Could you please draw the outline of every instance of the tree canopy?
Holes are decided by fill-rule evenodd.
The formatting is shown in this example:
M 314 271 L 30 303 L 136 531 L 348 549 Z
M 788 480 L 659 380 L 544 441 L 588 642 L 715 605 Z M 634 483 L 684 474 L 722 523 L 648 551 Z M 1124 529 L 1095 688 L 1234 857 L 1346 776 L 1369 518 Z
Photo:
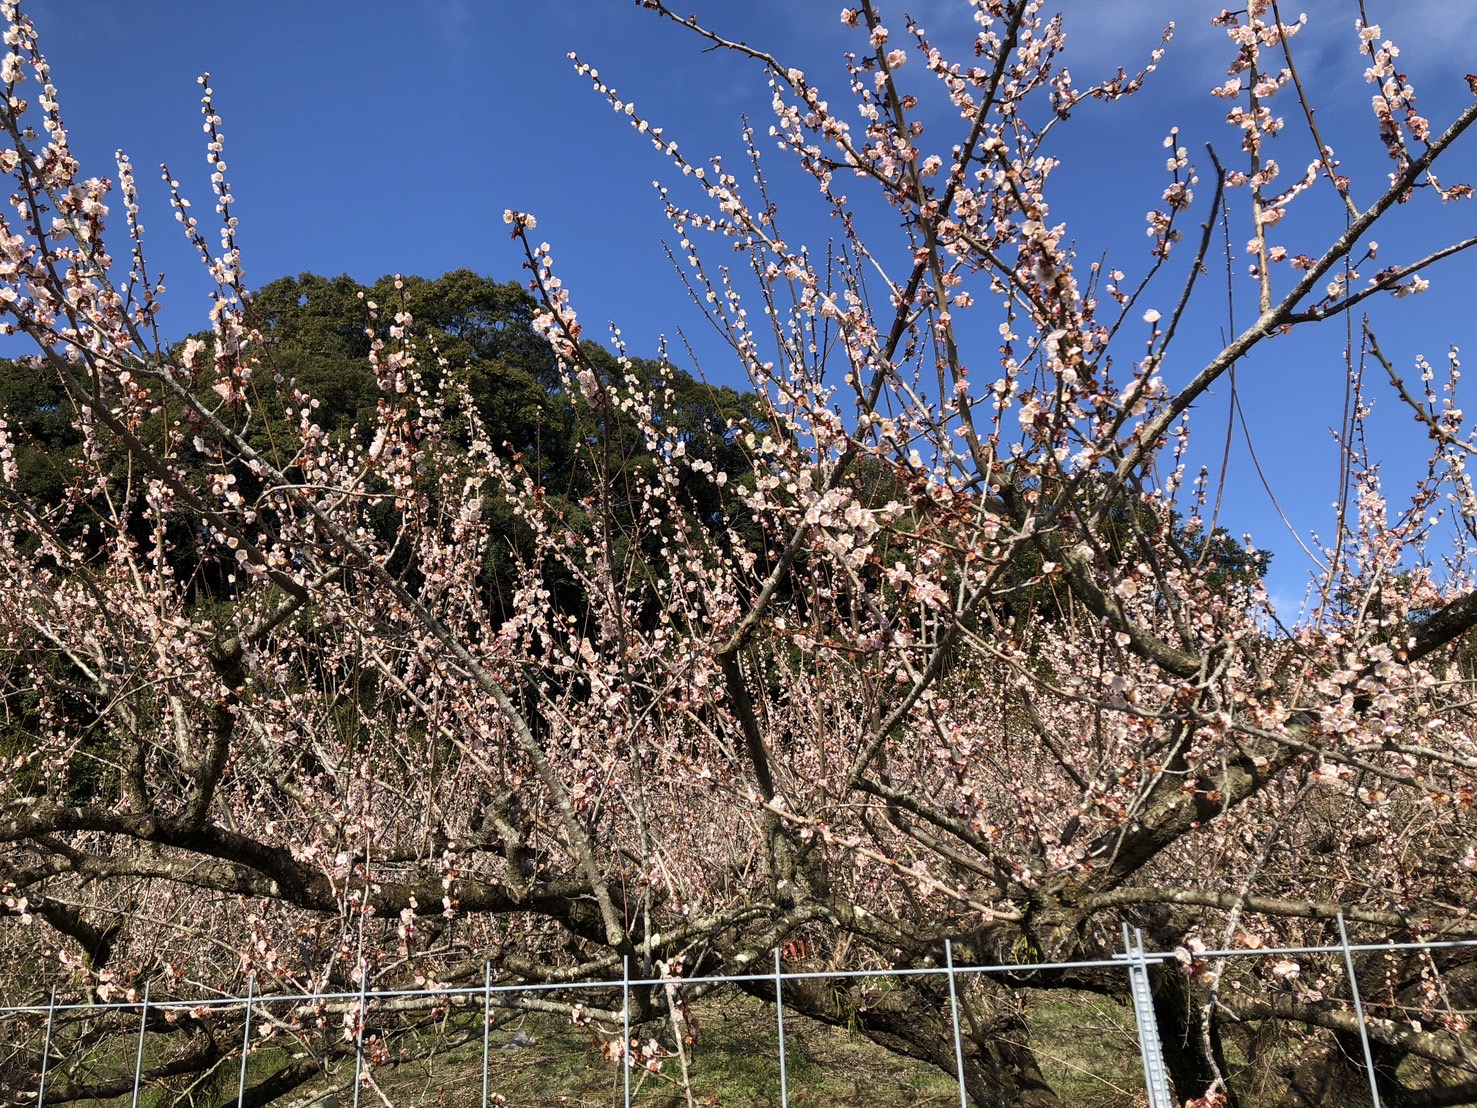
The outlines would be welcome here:
M 1186 958 L 1156 975 L 1167 1059 L 1180 1100 L 1205 1107 L 1350 1083 L 1350 991 L 1341 969 L 1216 971 L 1194 956 L 1204 945 L 1317 946 L 1346 924 L 1370 942 L 1470 937 L 1477 748 L 1462 649 L 1477 618 L 1466 546 L 1430 558 L 1428 520 L 1439 506 L 1477 527 L 1461 414 L 1394 381 L 1396 396 L 1430 431 L 1430 465 L 1405 503 L 1389 507 L 1354 404 L 1346 437 L 1350 503 L 1309 620 L 1278 631 L 1262 583 L 1266 555 L 1226 534 L 1182 460 L 1190 407 L 1252 350 L 1396 296 L 1452 250 L 1407 258 L 1356 286 L 1359 251 L 1395 204 L 1463 200 L 1431 170 L 1477 118 L 1472 106 L 1438 129 L 1405 110 L 1389 49 L 1364 36 L 1357 65 L 1390 75 L 1377 129 L 1393 173 L 1352 187 L 1321 154 L 1305 186 L 1274 193 L 1272 95 L 1297 95 L 1317 145 L 1313 91 L 1267 76 L 1293 35 L 1273 5 L 1224 14 L 1242 158 L 1203 187 L 1175 147 L 1136 284 L 1082 263 L 1052 212 L 1048 135 L 1090 101 L 1124 98 L 1148 75 L 1079 88 L 1059 65 L 1063 30 L 1026 0 L 983 3 L 957 66 L 910 20 L 888 27 L 870 0 L 843 14 L 855 41 L 830 100 L 810 77 L 653 0 L 641 7 L 749 60 L 774 87 L 775 138 L 836 216 L 832 250 L 802 250 L 781 237 L 755 132 L 752 188 L 718 164 L 700 168 L 581 62 L 580 71 L 697 186 L 697 209 L 666 198 L 692 290 L 751 384 L 743 393 L 590 342 L 530 213 L 504 215 L 528 262 L 528 290 L 465 272 L 357 283 L 308 275 L 245 287 L 223 166 L 217 170 L 218 247 L 175 202 L 218 284 L 207 330 L 162 346 L 137 222 L 110 215 L 111 182 L 82 173 L 49 89 L 31 105 L 16 89 L 49 78 L 32 26 L 10 7 L 4 170 L 14 186 L 0 236 L 0 314 L 35 355 L 0 366 L 0 698 L 7 773 L 0 784 L 0 926 L 6 998 L 231 995 L 314 997 L 338 988 L 432 990 L 365 1023 L 309 1004 L 269 1026 L 314 1042 L 312 1058 L 253 1079 L 246 1100 L 263 1103 L 354 1056 L 371 1084 L 391 1041 L 411 1051 L 454 1002 L 434 986 L 501 979 L 543 983 L 629 1065 L 626 1019 L 656 1027 L 683 993 L 558 992 L 618 970 L 740 977 L 796 939 L 818 969 L 926 970 L 946 958 L 1020 970 L 964 985 L 964 1092 L 977 1106 L 1059 1105 L 1033 1050 L 1025 986 L 1122 994 L 1121 974 L 1086 969 L 1064 983 L 1040 962 L 1107 959 L 1125 923 Z M 1358 961 L 1378 1085 L 1410 1103 L 1443 1103 L 1477 1079 L 1472 956 L 1464 946 L 1420 955 L 1390 947 Z M 785 1005 L 954 1073 L 950 997 L 920 976 L 895 975 L 881 999 L 857 979 L 802 978 L 785 986 Z M 1195 368 L 1173 375 L 1179 309 L 1203 288 L 1213 228 L 1232 210 L 1254 217 L 1256 319 Z M 161 1026 L 170 1045 L 148 1078 L 186 1099 L 239 1049 L 240 1031 L 190 1016 Z M 48 1101 L 113 1096 L 83 1065 L 89 1023 L 60 1027 Z M 838 187 L 844 176 L 888 213 L 876 240 Z M 8 1060 L 0 1075 L 8 1101 L 29 1097 L 36 1067 Z M 992 320 L 1001 342 L 983 352 L 966 341 L 969 312 Z M 206 87 L 207 153 L 220 165 L 219 117 Z M 1349 216 L 1337 233 L 1303 210 L 1318 202 Z M 125 161 L 116 186 L 129 218 L 135 190 Z M 1344 354 L 1376 351 L 1371 324 Z

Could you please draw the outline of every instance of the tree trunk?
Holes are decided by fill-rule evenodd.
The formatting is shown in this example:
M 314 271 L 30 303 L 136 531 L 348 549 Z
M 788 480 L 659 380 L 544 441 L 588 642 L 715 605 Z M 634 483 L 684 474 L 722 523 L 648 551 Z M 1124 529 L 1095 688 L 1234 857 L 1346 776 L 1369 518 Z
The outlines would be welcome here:
M 852 1027 L 883 1048 L 929 1063 L 953 1077 L 957 1071 L 954 1032 L 947 987 L 913 978 L 853 982 L 841 988 L 830 982 L 798 981 L 785 983 L 785 1004 L 811 1017 L 836 1026 Z M 971 982 L 968 999 L 960 982 L 960 1019 L 965 1091 L 974 1108 L 1062 1108 L 1062 1102 L 1046 1082 L 1028 1042 L 1025 1016 L 1008 992 L 986 984 L 982 988 Z
M 1286 1090 L 1277 1102 L 1278 1108 L 1319 1108 L 1335 1104 L 1349 1108 L 1366 1108 L 1373 1104 L 1361 1044 L 1357 1035 L 1337 1033 L 1331 1036 L 1321 1035 L 1310 1039 L 1281 1070 Z M 1390 1078 L 1399 1059 L 1390 1057 L 1389 1052 L 1375 1049 L 1374 1056 L 1381 1102 L 1387 1104 L 1400 1103 L 1401 1087 Z
M 1177 1097 L 1181 1101 L 1203 1095 L 1214 1081 L 1215 1071 L 1211 1059 L 1206 1055 L 1201 1008 L 1178 965 L 1173 964 L 1156 972 L 1153 991 L 1154 1014 L 1159 1028 L 1165 1063 Z

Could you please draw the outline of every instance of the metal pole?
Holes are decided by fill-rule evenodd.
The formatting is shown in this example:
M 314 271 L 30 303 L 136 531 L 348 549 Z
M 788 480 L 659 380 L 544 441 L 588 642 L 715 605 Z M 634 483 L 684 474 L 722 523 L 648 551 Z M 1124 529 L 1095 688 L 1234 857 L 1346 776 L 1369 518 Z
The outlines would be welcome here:
M 248 990 L 247 994 L 242 1045 L 242 1053 L 238 1083 L 238 1107 L 244 1103 L 244 1097 L 250 1041 L 254 978 L 254 972 L 248 975 Z
M 959 1089 L 960 1108 L 969 1108 L 966 1093 L 961 1031 L 956 985 L 955 969 L 952 954 L 952 941 L 946 938 L 945 943 L 946 960 L 956 1062 L 956 1072 Z
M 484 1024 L 482 1040 L 482 1108 L 487 1108 L 489 1101 L 489 1042 L 491 1022 L 490 1002 L 491 992 L 491 968 L 490 961 L 485 964 L 484 999 Z
M 626 954 L 623 958 L 623 1003 L 622 1016 L 623 1042 L 620 1060 L 623 1068 L 624 1096 L 624 1108 L 631 1108 L 631 1075 L 632 1061 L 631 1052 L 630 1009 L 630 956 Z
M 362 951 L 363 945 L 362 918 L 361 920 L 360 951 L 358 961 L 361 980 L 360 982 L 358 1008 L 358 1022 L 356 1030 L 356 1053 L 353 1098 L 353 1108 L 359 1108 L 361 1082 L 363 1070 L 365 1017 L 366 1013 L 367 964 Z
M 1381 1108 L 1381 1100 L 1378 1092 L 1377 1079 L 1358 986 L 1343 913 L 1340 911 L 1337 916 L 1346 969 L 1357 1019 L 1373 1107 Z
M 781 950 L 778 945 L 774 949 L 775 982 L 776 990 L 776 1009 L 779 1051 L 781 1104 L 782 1108 L 788 1108 L 787 1067 L 784 1027 L 782 992 Z
M 131 1104 L 133 1108 L 138 1108 L 141 1074 L 147 1019 L 147 1011 L 149 995 L 150 982 L 146 981 L 142 1000 L 140 1028 L 136 1055 L 135 1074 Z
M 38 1092 L 37 1108 L 44 1108 L 45 1087 L 49 1061 L 49 1054 L 54 1025 L 56 993 L 56 987 L 54 983 L 51 988 L 43 1047 Z
M 1175 1103 L 1170 1091 L 1154 1009 L 1148 973 L 1148 964 L 1142 944 L 1142 932 L 1137 930 L 1135 940 L 1130 940 L 1129 926 L 1125 921 L 1122 925 L 1122 935 L 1125 952 L 1122 956 L 1128 963 L 1130 990 L 1138 1032 L 1145 1083 L 1150 1108 L 1174 1108 Z

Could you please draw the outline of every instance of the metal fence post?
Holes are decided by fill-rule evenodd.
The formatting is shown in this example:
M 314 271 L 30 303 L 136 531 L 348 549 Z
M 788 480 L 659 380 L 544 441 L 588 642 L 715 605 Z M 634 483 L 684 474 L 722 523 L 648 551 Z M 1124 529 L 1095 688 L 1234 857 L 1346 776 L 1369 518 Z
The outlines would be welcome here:
M 484 998 L 482 1052 L 482 1093 L 481 1100 L 482 1108 L 487 1108 L 489 1101 L 489 1062 L 491 1015 L 491 966 L 489 962 L 485 964 L 484 985 Z
M 38 1091 L 37 1108 L 44 1108 L 45 1100 L 45 1087 L 49 1061 L 50 1044 L 52 1039 L 55 1015 L 56 985 L 52 984 L 47 1013 L 46 1029 L 44 1037 Z
M 357 1013 L 355 1071 L 354 1075 L 353 1108 L 359 1108 L 364 1056 L 364 1035 L 366 1014 L 367 962 L 362 953 L 362 920 L 361 922 L 361 952 L 358 959 L 360 975 L 360 982 Z
M 776 993 L 775 997 L 779 1051 L 781 1104 L 783 1108 L 788 1108 L 787 1069 L 782 992 L 781 948 L 777 945 L 774 949 L 775 983 Z
M 1361 1040 L 1373 1108 L 1381 1108 L 1377 1079 L 1358 985 L 1343 913 L 1340 911 L 1337 916 L 1344 959 Z
M 1138 1034 L 1149 1108 L 1175 1108 L 1163 1059 L 1162 1047 L 1153 1006 L 1153 1001 L 1141 931 L 1137 931 L 1134 940 L 1130 939 L 1129 925 L 1125 922 L 1121 927 L 1125 953 L 1120 956 L 1127 962 L 1130 988 Z
M 959 1090 L 960 1108 L 969 1108 L 966 1093 L 961 1030 L 956 984 L 955 968 L 952 956 L 952 941 L 946 938 L 945 945 L 947 976 L 950 998 L 957 1078 Z
M 248 974 L 248 990 L 246 1000 L 242 1046 L 242 1053 L 238 1083 L 238 1106 L 244 1104 L 244 1093 L 246 1081 L 248 1054 L 249 1056 L 254 984 L 254 972 Z
M 623 1098 L 624 1108 L 631 1108 L 631 1072 L 632 1066 L 630 1016 L 630 956 L 626 954 L 623 958 L 623 995 L 622 1018 L 623 1040 L 620 1060 L 623 1070 Z
M 146 981 L 142 1000 L 140 1028 L 136 1055 L 135 1074 L 131 1102 L 132 1108 L 138 1108 L 141 1077 L 146 1029 L 150 982 Z

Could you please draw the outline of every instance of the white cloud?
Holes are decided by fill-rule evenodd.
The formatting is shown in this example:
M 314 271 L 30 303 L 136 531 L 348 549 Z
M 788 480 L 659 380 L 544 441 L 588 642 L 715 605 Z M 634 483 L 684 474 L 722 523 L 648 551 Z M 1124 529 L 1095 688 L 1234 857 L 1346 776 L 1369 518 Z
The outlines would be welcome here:
M 1230 62 L 1231 50 L 1223 30 L 1210 23 L 1227 5 L 1219 0 L 1134 0 L 1130 3 L 1106 3 L 1102 0 L 1056 0 L 1043 8 L 1044 16 L 1060 10 L 1067 35 L 1067 62 L 1079 80 L 1096 79 L 1098 68 L 1110 73 L 1118 64 L 1133 72 L 1143 65 L 1169 23 L 1176 23 L 1172 52 L 1201 55 L 1212 52 Z M 1398 45 L 1414 79 L 1420 74 L 1473 68 L 1472 42 L 1477 40 L 1477 4 L 1447 0 L 1366 0 L 1367 15 Z M 1359 7 L 1347 0 L 1287 0 L 1281 4 L 1283 17 L 1291 21 L 1306 11 L 1310 23 L 1294 43 L 1299 60 L 1311 65 L 1335 52 L 1346 53 L 1350 67 L 1356 64 L 1357 41 L 1353 30 Z M 969 8 L 958 0 L 905 0 L 905 5 L 927 28 L 952 34 L 968 28 Z

